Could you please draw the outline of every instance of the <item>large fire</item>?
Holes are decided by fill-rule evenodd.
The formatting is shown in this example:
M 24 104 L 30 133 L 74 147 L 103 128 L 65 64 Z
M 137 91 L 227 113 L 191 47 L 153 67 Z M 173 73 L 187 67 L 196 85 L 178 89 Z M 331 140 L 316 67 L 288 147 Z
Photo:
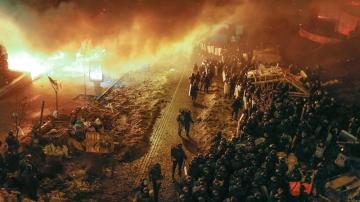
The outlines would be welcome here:
M 159 62 L 174 63 L 182 61 L 184 57 L 190 56 L 194 46 L 205 35 L 209 35 L 217 24 L 222 24 L 232 16 L 233 6 L 229 5 L 220 7 L 216 4 L 209 6 L 205 0 L 199 6 L 195 5 L 197 9 L 190 6 L 184 6 L 184 10 L 177 13 L 164 12 L 165 7 L 153 7 L 146 4 L 142 5 L 133 5 L 139 7 L 131 10 L 131 16 L 122 16 L 115 10 L 110 13 L 113 6 L 105 4 L 100 6 L 108 6 L 108 8 L 99 9 L 95 7 L 87 8 L 85 4 L 70 1 L 62 3 L 58 7 L 40 11 L 26 4 L 15 7 L 10 3 L 4 9 L 6 14 L 0 14 L 0 23 L 2 27 L 0 31 L 0 42 L 7 48 L 9 60 L 9 69 L 31 73 L 33 78 L 57 72 L 62 76 L 69 74 L 94 72 L 97 76 L 101 70 L 106 74 L 115 76 L 151 64 Z M 176 12 L 177 7 L 184 4 L 180 1 L 167 4 L 166 9 L 172 9 Z M 22 12 L 14 12 L 10 9 L 16 9 Z M 172 19 L 165 19 L 168 15 Z M 136 12 L 142 10 L 141 14 Z
M 0 36 L 7 36 L 9 39 L 1 41 L 7 49 L 9 58 L 8 61 L 10 70 L 31 73 L 32 77 L 36 78 L 42 75 L 55 71 L 60 72 L 85 73 L 93 68 L 98 71 L 99 67 L 105 66 L 104 71 L 109 73 L 114 72 L 119 73 L 142 67 L 146 64 L 150 64 L 160 60 L 174 60 L 174 55 L 181 53 L 187 53 L 191 52 L 193 46 L 199 36 L 208 31 L 207 26 L 201 26 L 178 41 L 171 42 L 164 45 L 155 50 L 142 50 L 141 54 L 135 53 L 129 57 L 123 57 L 117 49 L 116 44 L 112 43 L 115 39 L 111 38 L 101 44 L 93 45 L 90 40 L 79 41 L 77 47 L 74 43 L 63 49 L 49 52 L 40 51 L 30 45 L 23 36 L 20 29 L 12 22 L 9 19 L 1 18 L 0 23 L 6 28 L 0 31 Z M 131 34 L 128 36 L 122 36 L 122 41 L 131 40 Z M 140 42 L 132 41 L 133 45 Z
M 37 78 L 43 75 L 48 74 L 52 72 L 72 73 L 82 73 L 91 72 L 92 69 L 98 70 L 100 65 L 100 70 L 101 68 L 100 62 L 104 59 L 106 50 L 104 49 L 95 48 L 89 53 L 85 55 L 85 54 L 79 51 L 75 52 L 65 52 L 61 51 L 56 53 L 44 54 L 37 53 L 31 50 L 25 51 L 20 51 L 13 54 L 12 51 L 9 51 L 9 57 L 8 61 L 9 65 L 9 69 L 22 72 L 30 73 L 33 79 Z
M 209 32 L 209 27 L 204 26 L 200 26 L 186 36 L 176 41 L 165 44 L 155 50 L 142 50 L 140 55 L 137 53 L 132 56 L 124 58 L 117 50 L 116 44 L 112 44 L 113 38 L 99 45 L 93 46 L 90 40 L 86 40 L 78 42 L 78 48 L 72 44 L 72 47 L 52 52 L 44 52 L 36 50 L 36 48 L 28 46 L 19 29 L 9 21 L 6 22 L 8 34 L 2 31 L 1 35 L 10 35 L 10 32 L 17 36 L 15 41 L 9 40 L 3 42 L 7 49 L 9 57 L 9 68 L 12 70 L 30 73 L 34 79 L 42 75 L 48 74 L 54 71 L 66 73 L 83 73 L 90 72 L 90 69 L 95 69 L 95 72 L 105 66 L 104 71 L 110 74 L 113 72 L 120 73 L 142 67 L 147 64 L 151 64 L 160 60 L 164 61 L 173 61 L 178 54 L 184 54 L 189 55 L 200 36 Z
M 90 70 L 94 69 L 96 73 L 106 65 L 111 65 L 103 70 L 110 74 L 112 70 L 117 73 L 125 72 L 143 67 L 145 65 L 154 63 L 160 60 L 164 62 L 174 60 L 179 53 L 190 54 L 195 43 L 197 36 L 203 32 L 201 29 L 189 35 L 179 42 L 175 42 L 162 47 L 152 53 L 145 53 L 132 58 L 121 60 L 121 55 L 115 58 L 114 54 L 108 54 L 108 50 L 113 50 L 114 47 L 107 45 L 102 45 L 95 47 L 87 45 L 83 45 L 87 43 L 85 42 L 79 43 L 79 50 L 62 50 L 55 52 L 46 53 L 26 48 L 14 49 L 10 46 L 7 46 L 9 58 L 8 57 L 9 69 L 24 72 L 30 73 L 33 79 L 53 72 L 61 72 L 66 76 L 66 72 L 71 73 L 80 73 L 95 72 Z M 114 68 L 110 66 L 117 66 Z

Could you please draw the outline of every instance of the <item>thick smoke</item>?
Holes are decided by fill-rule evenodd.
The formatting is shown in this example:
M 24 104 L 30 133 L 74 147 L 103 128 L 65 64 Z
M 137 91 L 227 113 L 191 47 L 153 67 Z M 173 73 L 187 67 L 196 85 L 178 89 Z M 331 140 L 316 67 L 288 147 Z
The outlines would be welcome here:
M 55 53 L 59 51 L 65 51 L 76 52 L 84 41 L 91 41 L 91 48 L 101 47 L 107 50 L 106 56 L 102 62 L 103 66 L 114 72 L 128 68 L 129 64 L 137 65 L 142 62 L 147 63 L 164 58 L 164 53 L 176 52 L 178 48 L 189 50 L 203 34 L 209 34 L 213 26 L 223 22 L 236 13 L 243 1 L 239 0 L 215 0 L 211 1 L 201 0 L 114 0 L 0 0 L 0 20 L 4 21 L 2 17 L 7 16 L 5 22 L 10 25 L 17 39 L 9 42 L 7 37 L 0 36 L 0 43 L 11 44 L 8 48 L 11 57 L 11 50 L 20 49 L 23 43 L 27 51 L 45 53 Z
M 204 11 L 211 7 L 215 9 L 208 14 L 216 17 L 215 11 L 220 10 L 230 5 L 228 0 L 226 4 L 221 1 L 215 1 L 211 2 L 203 0 L 176 0 L 172 1 L 164 0 L 128 0 L 124 1 L 104 0 L 21 0 L 17 1 L 7 0 L 3 0 L 1 4 L 7 15 L 15 21 L 23 31 L 26 37 L 34 47 L 45 50 L 52 50 L 57 49 L 75 42 L 76 43 L 85 39 L 90 40 L 95 44 L 100 44 L 109 39 L 116 40 L 121 40 L 122 36 L 132 34 L 132 39 L 126 38 L 127 43 L 122 42 L 122 47 L 130 53 L 129 49 L 134 48 L 134 43 L 141 48 L 151 48 L 156 49 L 164 43 L 180 39 L 195 28 L 198 23 L 216 21 L 220 19 L 209 18 L 209 16 L 204 17 Z
M 214 26 L 232 21 L 243 24 L 248 37 L 248 45 L 252 47 L 268 43 L 279 44 L 286 48 L 290 37 L 296 35 L 298 27 L 298 9 L 303 6 L 293 3 L 300 1 L 274 0 L 148 0 L 16 0 L 0 0 L 0 11 L 15 24 L 22 34 L 15 34 L 22 38 L 21 43 L 24 42 L 31 50 L 52 53 L 60 50 L 77 52 L 83 41 L 91 41 L 91 46 L 104 48 L 108 50 L 104 66 L 117 69 L 121 68 L 126 64 L 134 63 L 138 61 L 145 61 L 151 58 L 163 58 L 164 52 L 175 52 L 178 47 L 189 49 L 202 37 L 209 34 Z M 7 38 L 0 36 L 0 43 Z M 19 41 L 13 43 L 19 46 Z

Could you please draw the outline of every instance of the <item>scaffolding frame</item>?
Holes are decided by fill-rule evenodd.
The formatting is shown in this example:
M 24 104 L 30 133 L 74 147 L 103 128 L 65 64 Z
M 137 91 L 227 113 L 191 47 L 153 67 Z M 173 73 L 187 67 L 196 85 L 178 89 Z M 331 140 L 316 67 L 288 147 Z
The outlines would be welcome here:
M 292 97 L 302 97 L 306 98 L 309 97 L 309 91 L 305 85 L 293 74 L 291 74 L 288 70 L 275 66 L 276 67 L 263 68 L 259 68 L 255 70 L 248 72 L 248 78 L 253 80 L 252 84 L 260 86 L 262 90 L 270 89 L 274 89 L 275 86 L 280 83 L 285 83 L 292 87 L 292 91 L 289 91 L 289 95 Z

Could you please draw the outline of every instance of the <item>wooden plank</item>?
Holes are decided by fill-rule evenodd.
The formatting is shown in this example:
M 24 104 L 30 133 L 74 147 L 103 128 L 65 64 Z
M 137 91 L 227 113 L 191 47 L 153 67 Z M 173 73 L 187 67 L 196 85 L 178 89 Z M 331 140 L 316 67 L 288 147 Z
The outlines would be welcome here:
M 111 91 L 120 80 L 117 80 L 108 88 L 100 95 L 96 98 L 96 101 L 99 101 L 103 98 L 108 94 L 111 92 Z
M 284 81 L 284 79 L 282 78 L 280 79 L 274 79 L 270 80 L 260 81 L 253 82 L 251 83 L 255 85 L 262 84 L 272 83 Z

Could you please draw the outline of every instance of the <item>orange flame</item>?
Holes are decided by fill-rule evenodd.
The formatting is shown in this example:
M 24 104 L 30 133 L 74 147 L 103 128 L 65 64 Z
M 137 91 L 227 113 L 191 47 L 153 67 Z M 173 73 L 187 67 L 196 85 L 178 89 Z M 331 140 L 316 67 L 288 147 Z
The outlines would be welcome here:
M 65 73 L 85 73 L 92 65 L 96 68 L 101 67 L 105 73 L 116 76 L 128 71 L 140 68 L 145 65 L 153 64 L 161 61 L 165 61 L 174 64 L 175 67 L 177 62 L 183 62 L 183 58 L 189 58 L 192 52 L 194 47 L 201 38 L 211 35 L 218 27 L 217 25 L 222 24 L 232 18 L 238 12 L 229 12 L 225 9 L 220 11 L 216 6 L 201 11 L 200 17 L 194 21 L 193 29 L 189 31 L 183 31 L 182 35 L 168 39 L 164 37 L 158 40 L 153 36 L 147 41 L 147 29 L 151 29 L 151 25 L 145 24 L 149 21 L 142 19 L 145 16 L 140 16 L 136 17 L 128 29 L 117 34 L 112 35 L 93 44 L 92 40 L 86 39 L 79 41 L 79 35 L 73 40 L 66 41 L 68 42 L 55 50 L 45 51 L 36 48 L 29 38 L 30 36 L 24 34 L 27 30 L 22 30 L 12 19 L 0 14 L 0 23 L 5 29 L 0 29 L 0 42 L 8 49 L 9 63 L 9 68 L 16 71 L 30 72 L 33 78 L 56 71 Z M 82 22 L 84 26 L 86 27 L 86 22 Z M 77 30 L 81 33 L 84 30 Z

